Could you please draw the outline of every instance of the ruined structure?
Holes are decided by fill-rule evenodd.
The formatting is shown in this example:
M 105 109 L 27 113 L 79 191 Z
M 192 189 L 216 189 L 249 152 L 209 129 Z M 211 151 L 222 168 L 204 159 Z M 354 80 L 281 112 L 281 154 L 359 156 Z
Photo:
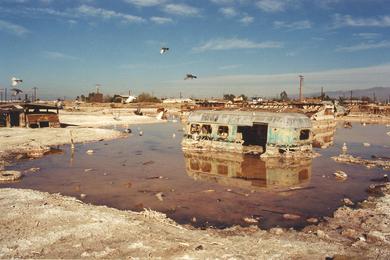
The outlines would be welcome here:
M 304 156 L 311 155 L 312 145 L 312 136 L 311 132 L 312 126 L 311 120 L 306 115 L 295 113 L 280 113 L 260 112 L 238 111 L 212 111 L 204 110 L 191 112 L 186 125 L 185 134 L 182 143 L 183 150 L 199 150 L 226 151 L 242 153 L 262 154 L 263 157 L 268 156 L 268 157 L 284 155 L 295 155 Z
M 51 127 L 60 127 L 59 116 L 58 118 L 59 107 L 42 104 L 29 104 L 21 103 L 19 104 L 15 103 L 13 104 L 4 104 L 0 105 L 0 127 L 28 127 L 32 128 Z
M 309 184 L 311 175 L 311 163 L 312 159 L 309 158 L 305 159 L 286 162 L 282 162 L 277 158 L 269 158 L 266 160 L 240 154 L 226 153 L 206 153 L 185 151 L 184 154 L 187 174 L 196 180 L 214 182 L 224 186 L 235 187 L 250 190 L 264 189 L 291 188 L 298 185 L 302 188 Z

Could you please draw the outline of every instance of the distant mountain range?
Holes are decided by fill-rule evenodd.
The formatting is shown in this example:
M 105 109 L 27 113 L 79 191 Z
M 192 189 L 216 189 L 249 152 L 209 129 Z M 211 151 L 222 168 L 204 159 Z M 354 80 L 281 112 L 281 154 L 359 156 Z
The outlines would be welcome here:
M 374 94 L 378 101 L 385 101 L 389 99 L 390 97 L 390 87 L 372 87 L 374 88 L 364 89 L 358 89 L 352 90 L 352 97 L 354 98 L 369 97 L 373 100 Z M 351 90 L 347 90 L 349 91 L 324 91 L 326 96 L 327 95 L 332 98 L 344 97 L 349 99 L 351 95 Z M 319 96 L 322 94 L 319 92 L 317 93 L 309 93 L 304 96 L 311 97 Z

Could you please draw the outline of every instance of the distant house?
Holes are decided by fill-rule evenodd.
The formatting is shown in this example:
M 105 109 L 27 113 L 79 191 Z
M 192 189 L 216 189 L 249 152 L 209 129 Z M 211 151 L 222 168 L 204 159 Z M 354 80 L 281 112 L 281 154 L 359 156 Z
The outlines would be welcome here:
M 175 99 L 171 98 L 169 99 L 167 99 L 163 100 L 163 103 L 166 104 L 186 104 L 193 103 L 193 100 L 188 98 L 179 98 Z
M 113 102 L 118 103 L 131 103 L 135 101 L 136 99 L 136 97 L 135 96 L 127 95 L 123 95 L 115 94 L 113 98 Z

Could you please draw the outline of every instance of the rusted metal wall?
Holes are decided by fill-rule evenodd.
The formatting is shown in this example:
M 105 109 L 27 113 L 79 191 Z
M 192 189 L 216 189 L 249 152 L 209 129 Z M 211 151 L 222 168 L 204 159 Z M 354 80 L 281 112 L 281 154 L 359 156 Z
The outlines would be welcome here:
M 49 127 L 60 127 L 60 124 L 58 114 L 54 113 L 39 113 L 37 114 L 26 114 L 26 126 L 30 127 L 35 124 L 39 127 L 39 123 L 42 122 L 47 122 L 49 123 Z

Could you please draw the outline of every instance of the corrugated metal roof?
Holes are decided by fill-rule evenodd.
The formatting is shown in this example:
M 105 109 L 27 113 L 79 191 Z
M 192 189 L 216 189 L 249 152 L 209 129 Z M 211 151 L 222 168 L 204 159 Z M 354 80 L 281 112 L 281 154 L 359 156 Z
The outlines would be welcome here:
M 255 123 L 267 123 L 270 127 L 287 128 L 311 128 L 312 126 L 311 121 L 306 115 L 297 113 L 280 113 L 264 112 L 252 111 L 254 112 L 246 111 L 220 111 L 198 110 L 190 113 L 188 120 L 190 122 L 210 123 L 214 123 L 228 125 L 234 125 L 251 126 Z

